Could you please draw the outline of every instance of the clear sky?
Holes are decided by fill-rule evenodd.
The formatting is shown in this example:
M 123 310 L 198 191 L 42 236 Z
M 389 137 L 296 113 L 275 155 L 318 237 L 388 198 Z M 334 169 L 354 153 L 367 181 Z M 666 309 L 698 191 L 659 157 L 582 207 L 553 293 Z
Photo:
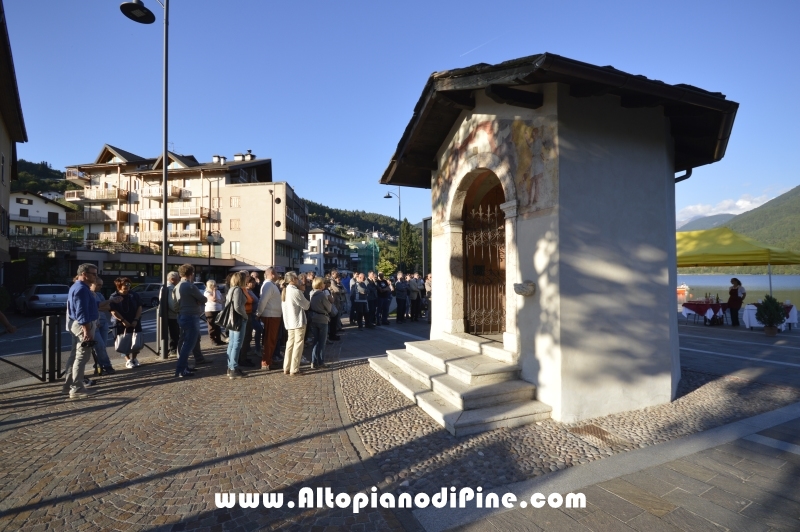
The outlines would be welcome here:
M 259 157 L 272 157 L 275 180 L 287 180 L 301 196 L 335 207 L 397 214 L 397 201 L 382 199 L 388 189 L 378 184 L 430 73 L 484 62 L 489 64 L 546 51 L 597 65 L 607 65 L 669 83 L 686 83 L 725 94 L 740 105 L 726 157 L 721 162 L 696 169 L 692 178 L 677 185 L 676 206 L 679 220 L 698 214 L 741 213 L 800 184 L 797 153 L 800 146 L 800 75 L 796 58 L 800 45 L 800 1 L 747 1 L 517 1 L 289 2 L 258 0 L 172 0 L 170 40 L 170 141 L 178 153 L 194 155 L 201 161 L 250 149 Z M 19 157 L 35 161 L 47 160 L 56 168 L 93 161 L 105 142 L 144 156 L 157 156 L 161 151 L 162 11 L 156 0 L 144 0 L 159 19 L 150 27 L 131 22 L 120 13 L 118 0 L 4 0 L 29 143 L 19 145 Z M 403 188 L 403 215 L 413 223 L 430 214 L 430 195 L 428 190 Z

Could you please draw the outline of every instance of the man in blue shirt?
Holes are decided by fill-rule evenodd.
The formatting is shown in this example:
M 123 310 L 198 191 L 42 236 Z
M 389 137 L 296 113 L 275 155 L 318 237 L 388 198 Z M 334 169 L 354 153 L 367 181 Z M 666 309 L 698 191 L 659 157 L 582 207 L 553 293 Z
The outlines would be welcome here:
M 64 386 L 65 392 L 69 387 L 69 399 L 78 399 L 87 397 L 95 392 L 86 389 L 84 383 L 85 366 L 91 357 L 97 321 L 99 317 L 98 303 L 90 286 L 96 279 L 98 273 L 97 266 L 86 263 L 80 265 L 77 271 L 78 277 L 76 282 L 70 287 L 67 304 L 68 312 L 68 317 L 72 322 L 70 329 L 75 347 L 70 354 L 65 366 L 66 370 L 66 380 Z

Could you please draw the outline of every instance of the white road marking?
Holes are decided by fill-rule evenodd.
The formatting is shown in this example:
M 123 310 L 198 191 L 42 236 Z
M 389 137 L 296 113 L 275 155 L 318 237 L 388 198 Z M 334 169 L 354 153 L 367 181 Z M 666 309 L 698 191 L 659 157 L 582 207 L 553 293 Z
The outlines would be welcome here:
M 787 366 L 796 367 L 800 368 L 800 364 L 796 364 L 784 362 L 766 360 L 764 359 L 725 354 L 709 351 L 693 349 L 681 347 L 680 350 L 685 351 L 695 352 L 709 354 L 716 356 L 739 359 L 754 361 L 765 363 L 772 364 Z
M 740 341 L 740 340 L 722 338 L 718 338 L 707 336 L 690 335 L 686 334 L 681 334 L 678 336 L 683 337 L 698 338 L 716 341 L 720 341 L 733 342 L 739 344 L 743 344 L 756 345 L 764 347 L 772 347 L 785 349 L 800 350 L 800 347 L 787 346 L 781 345 L 767 344 L 755 342 Z

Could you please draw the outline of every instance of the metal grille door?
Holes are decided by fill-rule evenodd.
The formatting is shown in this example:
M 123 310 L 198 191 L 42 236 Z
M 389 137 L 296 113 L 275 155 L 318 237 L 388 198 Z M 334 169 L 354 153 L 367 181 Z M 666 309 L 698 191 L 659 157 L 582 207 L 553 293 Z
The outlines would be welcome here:
M 476 335 L 498 334 L 505 331 L 505 214 L 496 206 L 487 207 L 482 205 L 467 214 L 464 226 L 466 317 L 467 332 Z

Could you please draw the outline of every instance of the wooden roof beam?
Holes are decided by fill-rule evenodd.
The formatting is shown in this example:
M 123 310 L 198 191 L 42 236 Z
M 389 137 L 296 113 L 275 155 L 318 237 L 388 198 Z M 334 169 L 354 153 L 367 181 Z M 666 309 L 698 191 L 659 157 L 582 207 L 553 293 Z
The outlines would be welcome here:
M 543 104 L 543 94 L 525 91 L 502 85 L 489 85 L 485 90 L 486 95 L 497 103 L 506 104 L 514 106 L 532 109 L 539 109 Z

